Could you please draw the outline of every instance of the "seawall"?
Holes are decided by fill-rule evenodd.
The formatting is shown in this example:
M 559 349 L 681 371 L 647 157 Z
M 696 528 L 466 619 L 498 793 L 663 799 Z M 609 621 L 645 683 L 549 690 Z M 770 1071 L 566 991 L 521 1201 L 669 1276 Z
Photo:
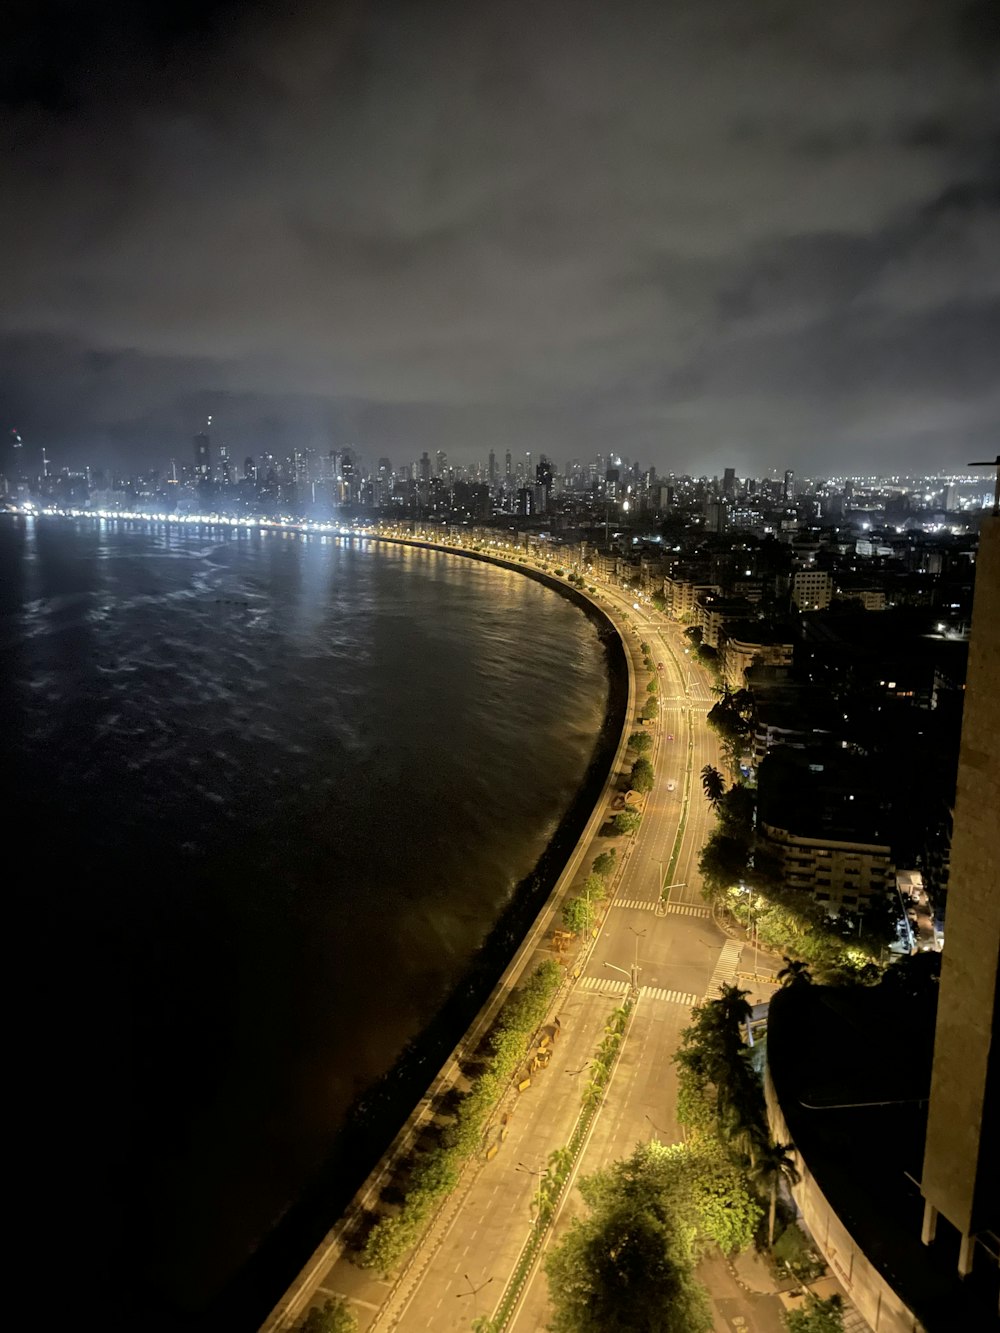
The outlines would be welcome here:
M 455 1081 L 461 1059 L 477 1047 L 548 932 L 561 900 L 578 873 L 590 843 L 604 820 L 616 772 L 624 755 L 635 705 L 635 683 L 629 653 L 615 623 L 595 600 L 558 577 L 501 556 L 405 537 L 386 537 L 375 533 L 343 539 L 411 546 L 496 565 L 542 582 L 577 605 L 597 627 L 605 650 L 610 685 L 607 709 L 591 762 L 571 805 L 533 870 L 520 885 L 453 992 L 424 1032 L 403 1052 L 393 1069 L 355 1106 L 325 1168 L 309 1194 L 294 1206 L 269 1236 L 224 1299 L 226 1322 L 246 1327 L 265 1318 L 263 1333 L 287 1329 L 308 1305 L 319 1272 L 346 1248 L 360 1220 L 376 1203 L 397 1159 L 407 1152 L 430 1117 L 434 1097 Z M 365 1179 L 358 1179 L 357 1165 L 378 1157 Z M 400 1106 L 414 1107 L 400 1127 Z M 330 1217 L 339 1218 L 328 1231 Z

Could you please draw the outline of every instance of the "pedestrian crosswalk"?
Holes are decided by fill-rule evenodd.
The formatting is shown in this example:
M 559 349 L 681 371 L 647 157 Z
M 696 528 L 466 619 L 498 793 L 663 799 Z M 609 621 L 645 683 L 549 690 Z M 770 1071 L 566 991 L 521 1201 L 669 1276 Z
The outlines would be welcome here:
M 719 999 L 719 988 L 724 984 L 730 984 L 734 981 L 742 947 L 742 942 L 730 940 L 724 945 L 709 983 L 705 996 L 706 1000 Z
M 668 902 L 665 907 L 667 913 L 692 916 L 706 918 L 710 916 L 710 910 L 705 907 L 689 904 Z M 657 903 L 653 900 L 617 899 L 612 902 L 612 907 L 634 910 L 655 910 Z
M 662 988 L 644 986 L 641 990 L 641 996 L 645 998 L 668 1001 L 692 1007 L 699 1003 L 699 998 L 693 994 Z
M 585 976 L 579 979 L 579 984 L 583 989 L 604 994 L 624 995 L 630 991 L 630 984 L 626 981 L 617 979 L 609 979 L 599 976 Z M 699 1003 L 698 997 L 692 994 L 662 987 L 643 986 L 640 990 L 640 998 L 665 1001 L 685 1005 L 690 1007 Z
M 626 981 L 615 979 L 609 979 L 598 976 L 585 976 L 579 979 L 579 984 L 583 989 L 611 994 L 625 994 L 631 989 L 630 984 Z

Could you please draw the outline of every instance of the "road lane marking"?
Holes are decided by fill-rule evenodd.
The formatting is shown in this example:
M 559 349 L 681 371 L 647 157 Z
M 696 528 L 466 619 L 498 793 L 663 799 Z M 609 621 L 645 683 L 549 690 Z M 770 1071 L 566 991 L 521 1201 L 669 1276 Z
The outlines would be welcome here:
M 687 904 L 668 902 L 666 905 L 666 911 L 670 913 L 708 918 L 711 915 L 710 908 Z
M 719 988 L 724 984 L 730 984 L 735 980 L 737 966 L 742 949 L 742 942 L 730 940 L 724 945 L 709 983 L 705 996 L 705 1000 L 713 1000 L 718 998 Z
M 666 988 L 645 986 L 640 990 L 643 997 L 657 1000 L 661 1000 L 693 1007 L 699 1003 L 699 999 L 696 995 Z
M 612 994 L 623 994 L 628 993 L 631 987 L 629 982 L 615 979 L 607 979 L 601 976 L 585 976 L 580 978 L 579 984 L 586 990 L 598 990 Z

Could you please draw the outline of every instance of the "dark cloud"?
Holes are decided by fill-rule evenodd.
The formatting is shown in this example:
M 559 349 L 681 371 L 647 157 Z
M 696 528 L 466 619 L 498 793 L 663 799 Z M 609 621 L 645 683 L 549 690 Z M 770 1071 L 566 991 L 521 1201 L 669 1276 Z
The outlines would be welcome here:
M 397 4 L 361 1 L 304 7 L 41 5 L 4 49 L 6 165 L 0 171 L 0 382 L 5 412 L 58 453 L 113 446 L 155 456 L 183 446 L 208 402 L 235 443 L 253 451 L 262 431 L 318 442 L 349 437 L 400 460 L 433 443 L 462 459 L 504 445 L 571 456 L 614 447 L 664 468 L 715 470 L 738 457 L 744 466 L 869 467 L 877 449 L 887 469 L 961 463 L 997 419 L 987 367 L 1000 287 L 1000 217 L 993 168 L 997 84 L 984 10 L 935 0 L 721 3 Z

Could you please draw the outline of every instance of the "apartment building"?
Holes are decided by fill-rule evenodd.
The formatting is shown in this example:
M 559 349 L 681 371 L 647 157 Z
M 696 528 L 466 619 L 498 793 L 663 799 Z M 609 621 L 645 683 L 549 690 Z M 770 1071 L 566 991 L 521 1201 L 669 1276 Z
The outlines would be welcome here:
M 830 572 L 814 569 L 800 569 L 794 573 L 792 581 L 792 601 L 800 611 L 808 611 L 823 610 L 829 607 L 833 594 L 833 580 Z
M 719 669 L 725 683 L 733 692 L 746 687 L 746 671 L 756 665 L 784 667 L 792 665 L 794 645 L 787 631 L 774 630 L 762 622 L 726 622 L 721 632 L 719 644 Z
M 895 892 L 895 868 L 888 834 L 889 804 L 862 763 L 835 750 L 796 751 L 783 746 L 766 757 L 759 770 L 758 828 L 764 845 L 778 860 L 785 885 L 808 892 L 832 915 L 845 911 L 852 916 L 864 911 L 867 901 Z

